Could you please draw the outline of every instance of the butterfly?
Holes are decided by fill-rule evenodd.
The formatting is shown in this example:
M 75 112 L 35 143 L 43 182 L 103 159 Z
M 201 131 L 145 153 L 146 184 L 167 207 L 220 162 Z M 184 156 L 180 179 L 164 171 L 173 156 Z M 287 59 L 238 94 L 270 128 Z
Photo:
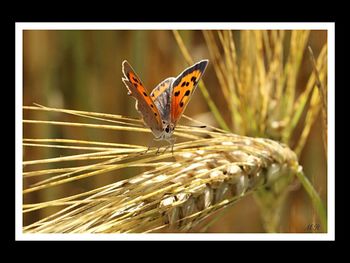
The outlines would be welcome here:
M 156 140 L 164 140 L 169 142 L 173 147 L 175 140 L 172 135 L 178 122 L 186 108 L 200 80 L 204 73 L 209 61 L 207 60 L 202 60 L 187 68 L 176 77 L 170 77 L 164 80 L 154 88 L 150 94 L 148 92 L 131 66 L 125 59 L 122 64 L 122 71 L 124 76 L 122 79 L 128 90 L 128 95 L 130 95 L 136 99 L 136 110 L 139 111 L 143 118 L 144 123 L 150 128 Z

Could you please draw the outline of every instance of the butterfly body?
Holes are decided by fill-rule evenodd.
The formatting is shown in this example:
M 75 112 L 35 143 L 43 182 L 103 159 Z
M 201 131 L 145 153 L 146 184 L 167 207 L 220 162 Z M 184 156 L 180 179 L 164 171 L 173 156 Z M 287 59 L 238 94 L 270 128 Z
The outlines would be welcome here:
M 151 130 L 156 140 L 165 140 L 170 142 L 173 133 L 178 121 L 181 117 L 203 74 L 208 64 L 208 60 L 202 60 L 186 69 L 175 78 L 171 77 L 164 80 L 154 88 L 150 94 L 146 90 L 140 79 L 127 61 L 125 60 L 122 64 L 122 69 L 124 76 L 122 79 L 129 92 L 128 94 L 132 96 L 136 99 L 136 104 L 135 106 L 142 116 L 145 123 Z

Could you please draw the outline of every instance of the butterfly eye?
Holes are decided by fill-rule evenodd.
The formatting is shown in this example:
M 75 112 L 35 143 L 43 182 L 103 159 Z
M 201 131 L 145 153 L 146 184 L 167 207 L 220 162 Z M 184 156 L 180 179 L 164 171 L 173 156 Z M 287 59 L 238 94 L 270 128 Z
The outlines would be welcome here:
M 168 125 L 165 130 L 167 134 L 168 132 L 169 134 L 169 125 Z

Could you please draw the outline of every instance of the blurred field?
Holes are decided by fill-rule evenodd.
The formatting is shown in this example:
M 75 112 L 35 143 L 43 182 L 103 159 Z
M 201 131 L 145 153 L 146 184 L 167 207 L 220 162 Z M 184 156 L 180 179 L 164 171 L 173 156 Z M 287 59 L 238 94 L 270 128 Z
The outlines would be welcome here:
M 152 89 L 161 81 L 170 76 L 176 76 L 188 66 L 171 31 L 154 30 L 150 31 L 109 31 L 41 30 L 39 31 L 26 31 L 23 36 L 24 76 L 23 105 L 31 106 L 35 103 L 50 107 L 107 113 L 138 117 L 134 100 L 127 95 L 127 91 L 122 82 L 121 62 L 126 58 L 136 71 L 148 90 Z M 152 135 L 145 136 L 130 132 L 116 132 L 105 130 L 56 126 L 24 124 L 24 138 L 71 138 L 109 142 L 121 142 L 145 145 L 152 139 Z M 325 204 L 327 199 L 327 161 L 325 156 L 322 138 L 322 118 L 319 114 L 300 156 L 300 163 Z M 258 207 L 252 197 L 246 197 L 228 209 L 221 219 L 208 228 L 208 232 L 264 232 Z M 305 229 L 310 224 L 318 223 L 314 209 L 304 190 L 300 186 L 290 194 L 282 214 L 281 232 L 309 232 Z M 24 195 L 24 203 L 33 203 L 63 197 L 114 182 L 132 175 L 131 171 L 108 173 L 65 185 L 50 188 Z M 231 117 L 223 98 L 213 66 L 210 62 L 203 79 L 212 98 L 226 122 L 231 125 Z M 210 58 L 208 47 L 201 31 L 179 31 L 194 61 Z M 193 118 L 218 127 L 201 92 L 198 88 L 184 114 Z M 25 147 L 23 160 L 31 160 L 68 155 L 78 151 L 74 150 L 31 147 Z M 308 54 L 304 53 L 296 85 L 296 95 L 302 92 L 313 69 Z M 327 40 L 327 31 L 311 31 L 308 41 L 316 57 Z M 63 116 L 57 114 L 32 111 L 24 111 L 23 119 L 57 120 Z M 60 208 L 52 208 L 41 211 L 24 214 L 24 226 L 52 213 Z M 52 168 L 50 164 L 27 168 L 36 170 Z M 24 181 L 24 187 L 36 182 L 33 177 Z M 239 39 L 240 31 L 233 31 L 234 39 Z M 297 127 L 295 136 L 301 133 L 302 127 Z M 236 46 L 239 57 L 242 47 Z M 179 123 L 190 123 L 183 118 Z M 286 32 L 287 40 L 291 32 Z M 292 139 L 290 147 L 295 146 Z

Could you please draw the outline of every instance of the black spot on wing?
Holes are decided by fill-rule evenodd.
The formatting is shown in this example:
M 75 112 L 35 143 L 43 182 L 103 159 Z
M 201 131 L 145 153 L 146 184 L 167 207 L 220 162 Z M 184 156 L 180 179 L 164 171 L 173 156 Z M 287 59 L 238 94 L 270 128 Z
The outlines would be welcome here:
M 184 87 L 186 84 L 186 82 L 183 82 L 181 85 L 181 87 Z
M 191 73 L 196 70 L 200 70 L 202 73 L 203 74 L 207 66 L 208 62 L 208 60 L 202 60 L 191 67 L 187 69 L 174 81 L 173 86 L 174 87 L 178 86 L 179 85 L 182 78 L 187 75 Z M 186 85 L 186 83 L 184 84 L 182 82 L 181 87 L 182 85 Z M 193 81 L 192 78 L 191 80 Z
M 182 102 L 180 102 L 180 107 L 183 107 L 184 103 Z
M 154 108 L 153 104 L 150 104 L 151 107 Z
M 186 82 L 186 87 L 189 86 L 189 82 Z
M 146 98 L 148 95 L 144 92 L 143 93 L 143 94 Z
M 180 92 L 181 91 L 178 91 L 174 93 L 175 97 L 179 96 Z
M 155 113 L 153 114 L 156 116 L 159 114 Z
M 134 77 L 131 78 L 137 83 L 139 83 L 138 79 Z
M 189 96 L 190 92 L 190 90 L 187 90 L 184 95 L 185 96 Z

